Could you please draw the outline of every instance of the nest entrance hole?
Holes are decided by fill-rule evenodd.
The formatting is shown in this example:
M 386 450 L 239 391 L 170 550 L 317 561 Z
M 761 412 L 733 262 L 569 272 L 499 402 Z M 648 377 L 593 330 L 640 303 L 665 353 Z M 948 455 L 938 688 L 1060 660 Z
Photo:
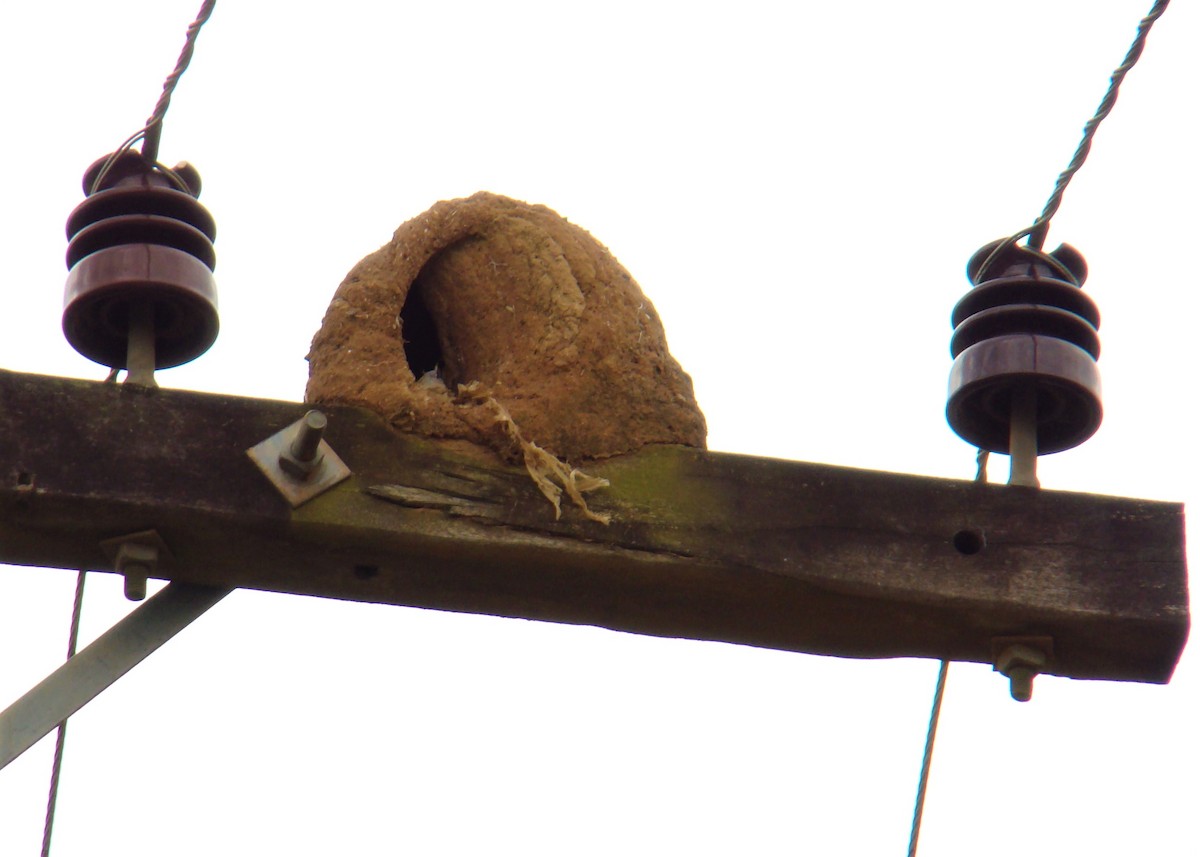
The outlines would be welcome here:
M 415 379 L 420 379 L 429 372 L 435 371 L 445 378 L 445 365 L 437 326 L 424 298 L 421 278 L 419 277 L 412 283 L 399 315 L 399 324 L 407 363 Z

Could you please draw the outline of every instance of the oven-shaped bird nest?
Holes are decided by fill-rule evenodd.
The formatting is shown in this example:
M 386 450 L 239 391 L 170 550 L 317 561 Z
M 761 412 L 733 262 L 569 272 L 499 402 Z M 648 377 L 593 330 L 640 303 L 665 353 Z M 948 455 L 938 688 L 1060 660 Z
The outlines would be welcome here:
M 469 198 L 440 202 L 396 230 L 392 241 L 357 264 L 340 286 L 312 343 L 307 401 L 362 406 L 381 414 L 395 429 L 436 438 L 462 439 L 489 447 L 511 460 L 525 463 L 534 479 L 549 478 L 570 493 L 587 489 L 586 477 L 568 465 L 633 451 L 651 443 L 705 446 L 705 420 L 695 401 L 691 380 L 669 353 L 662 323 L 640 287 L 606 248 L 585 231 L 548 208 L 482 192 Z

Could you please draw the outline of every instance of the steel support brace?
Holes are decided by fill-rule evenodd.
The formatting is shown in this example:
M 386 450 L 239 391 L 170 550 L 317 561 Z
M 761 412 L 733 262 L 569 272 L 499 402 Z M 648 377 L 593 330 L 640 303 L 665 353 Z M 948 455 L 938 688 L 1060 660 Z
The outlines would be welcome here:
M 170 583 L 153 597 L 137 608 L 0 714 L 0 770 L 16 758 L 191 623 L 231 591 L 226 588 Z

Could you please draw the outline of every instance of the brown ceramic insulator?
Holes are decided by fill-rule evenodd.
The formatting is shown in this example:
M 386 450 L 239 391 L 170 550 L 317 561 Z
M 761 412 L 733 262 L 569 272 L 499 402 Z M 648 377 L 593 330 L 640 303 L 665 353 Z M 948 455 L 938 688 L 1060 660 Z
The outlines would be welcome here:
M 63 331 L 71 345 L 86 357 L 114 368 L 126 368 L 131 305 L 145 302 L 153 307 L 155 368 L 167 368 L 188 362 L 206 351 L 215 340 L 219 328 L 213 271 L 216 261 L 213 243 L 216 232 L 212 217 L 192 194 L 200 185 L 198 173 L 189 166 L 177 169 L 186 191 L 131 150 L 116 160 L 93 191 L 106 158 L 96 161 L 84 176 L 84 189 L 91 195 L 70 214 L 67 224 L 68 247 L 66 259 L 69 271 L 64 300 Z
M 1026 380 L 1034 380 L 1037 390 L 1037 422 L 1038 452 L 1048 454 L 1072 448 L 1088 439 L 1099 427 L 1102 417 L 1100 377 L 1096 363 L 1087 352 L 1062 339 L 1026 334 L 989 339 L 968 348 L 955 360 L 951 372 L 947 419 L 957 434 L 970 443 L 983 449 L 1006 454 L 1009 450 L 1012 392 Z
M 114 368 L 125 368 L 128 339 L 129 306 L 136 301 L 147 300 L 153 305 L 156 368 L 168 368 L 186 363 L 204 353 L 216 339 L 219 327 L 212 273 L 200 259 L 174 248 L 151 244 L 124 244 L 95 251 L 71 269 L 66 282 L 63 332 L 74 348 L 89 359 Z
M 1013 391 L 1033 383 L 1037 399 L 1037 452 L 1052 453 L 1078 446 L 1097 430 L 1102 420 L 1101 385 L 1096 361 L 1100 355 L 1098 308 L 1079 288 L 1088 273 L 1082 255 L 1066 244 L 1048 255 L 1011 245 L 993 257 L 998 241 L 981 248 L 968 263 L 968 275 L 975 287 L 953 309 L 951 351 L 955 359 L 950 375 L 947 419 L 956 433 L 969 443 L 994 452 L 1009 453 Z

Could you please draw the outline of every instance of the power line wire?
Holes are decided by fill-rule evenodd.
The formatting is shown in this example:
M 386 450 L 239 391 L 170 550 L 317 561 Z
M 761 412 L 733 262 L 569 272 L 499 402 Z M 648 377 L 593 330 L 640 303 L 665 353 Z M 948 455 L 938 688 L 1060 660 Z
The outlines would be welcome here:
M 190 64 L 199 31 L 211 16 L 217 0 L 204 0 L 197 16 L 187 28 L 184 46 L 173 70 L 164 81 L 163 90 L 151 115 L 147 120 L 144 129 L 142 152 L 144 159 L 152 163 L 157 161 L 162 122 L 169 107 L 171 98 L 180 78 Z
M 95 192 L 115 162 L 140 139 L 142 143 L 142 157 L 166 175 L 181 190 L 191 193 L 186 183 L 172 170 L 157 162 L 162 123 L 170 104 L 171 97 L 182 75 L 190 64 L 199 32 L 215 10 L 216 0 L 203 0 L 200 10 L 187 29 L 184 46 L 173 69 L 164 82 L 163 89 L 151 115 L 143 127 L 125 140 L 108 158 L 96 175 L 89 192 Z M 62 767 L 68 720 L 64 719 L 58 726 L 43 835 L 41 857 L 49 857 Z M 78 574 L 69 635 L 67 660 L 73 658 L 76 652 L 86 572 L 81 569 Z M 115 381 L 115 371 L 108 380 Z
M 915 857 L 918 843 L 936 735 L 948 675 L 949 659 L 943 659 L 940 664 L 933 702 L 928 727 L 912 821 L 908 851 L 908 857 Z M 989 457 L 988 450 L 981 448 L 977 450 L 975 483 L 984 483 L 988 482 L 987 469 Z
M 934 745 L 948 672 L 949 660 L 941 660 L 933 704 L 929 723 L 917 795 L 915 803 L 908 850 L 908 857 L 915 857 L 921 824 Z
M 95 192 L 116 161 L 141 139 L 143 159 L 165 174 L 179 189 L 191 193 L 186 183 L 170 169 L 157 162 L 158 152 L 163 120 L 169 107 L 172 95 L 181 77 L 190 64 L 200 30 L 215 10 L 216 0 L 204 0 L 196 17 L 187 28 L 185 43 L 174 68 L 164 81 L 163 89 L 152 113 L 143 127 L 127 138 L 106 160 L 93 181 L 89 192 Z
M 1031 225 L 1000 242 L 979 268 L 976 280 L 981 281 L 996 259 L 1008 248 L 1014 246 L 1023 238 L 1027 238 L 1026 249 L 1037 256 L 1039 261 L 1049 264 L 1061 273 L 1065 273 L 1067 281 L 1074 282 L 1074 276 L 1049 255 L 1041 252 L 1051 220 L 1059 208 L 1067 186 L 1086 161 L 1098 126 L 1113 110 L 1122 81 L 1141 56 L 1151 27 L 1164 14 L 1170 0 L 1156 0 L 1149 12 L 1139 22 L 1136 34 L 1123 61 L 1112 73 L 1108 88 L 1094 114 L 1085 124 L 1082 137 L 1068 166 L 1057 178 L 1053 189 L 1040 215 Z
M 49 857 L 52 832 L 55 815 L 67 729 L 67 722 L 65 718 L 58 726 L 47 807 L 43 833 L 41 857 Z M 68 644 L 67 661 L 76 655 L 86 573 L 84 570 L 79 570 L 77 577 Z
M 1067 186 L 1085 162 L 1098 126 L 1112 111 L 1122 82 L 1142 54 L 1150 28 L 1166 10 L 1170 0 L 1156 0 L 1151 9 L 1139 22 L 1136 34 L 1123 61 L 1112 73 L 1108 88 L 1093 116 L 1085 123 L 1083 135 L 1067 168 L 1057 176 L 1055 186 L 1041 213 L 1031 226 L 1000 242 L 980 267 L 974 281 L 982 282 L 986 271 L 1005 249 L 1016 244 L 1023 236 L 1028 238 L 1025 249 L 1066 276 L 1067 281 L 1075 282 L 1075 276 L 1056 259 L 1042 251 L 1049 223 L 1059 208 Z M 908 857 L 915 857 L 916 853 L 935 739 L 950 661 L 942 660 L 940 666 L 929 723 L 910 836 Z M 979 448 L 976 458 L 976 482 L 987 482 L 988 450 Z
M 1121 83 L 1140 57 L 1151 27 L 1166 10 L 1170 0 L 1156 0 L 1151 9 L 1139 22 L 1136 35 L 1123 61 L 1111 74 L 1109 86 L 1094 114 L 1085 124 L 1082 137 L 1068 166 L 1057 178 L 1054 188 L 1041 214 L 1030 227 L 1028 245 L 1038 250 L 1042 248 L 1050 221 L 1059 208 L 1066 187 L 1085 162 L 1098 126 L 1107 117 L 1114 107 Z

